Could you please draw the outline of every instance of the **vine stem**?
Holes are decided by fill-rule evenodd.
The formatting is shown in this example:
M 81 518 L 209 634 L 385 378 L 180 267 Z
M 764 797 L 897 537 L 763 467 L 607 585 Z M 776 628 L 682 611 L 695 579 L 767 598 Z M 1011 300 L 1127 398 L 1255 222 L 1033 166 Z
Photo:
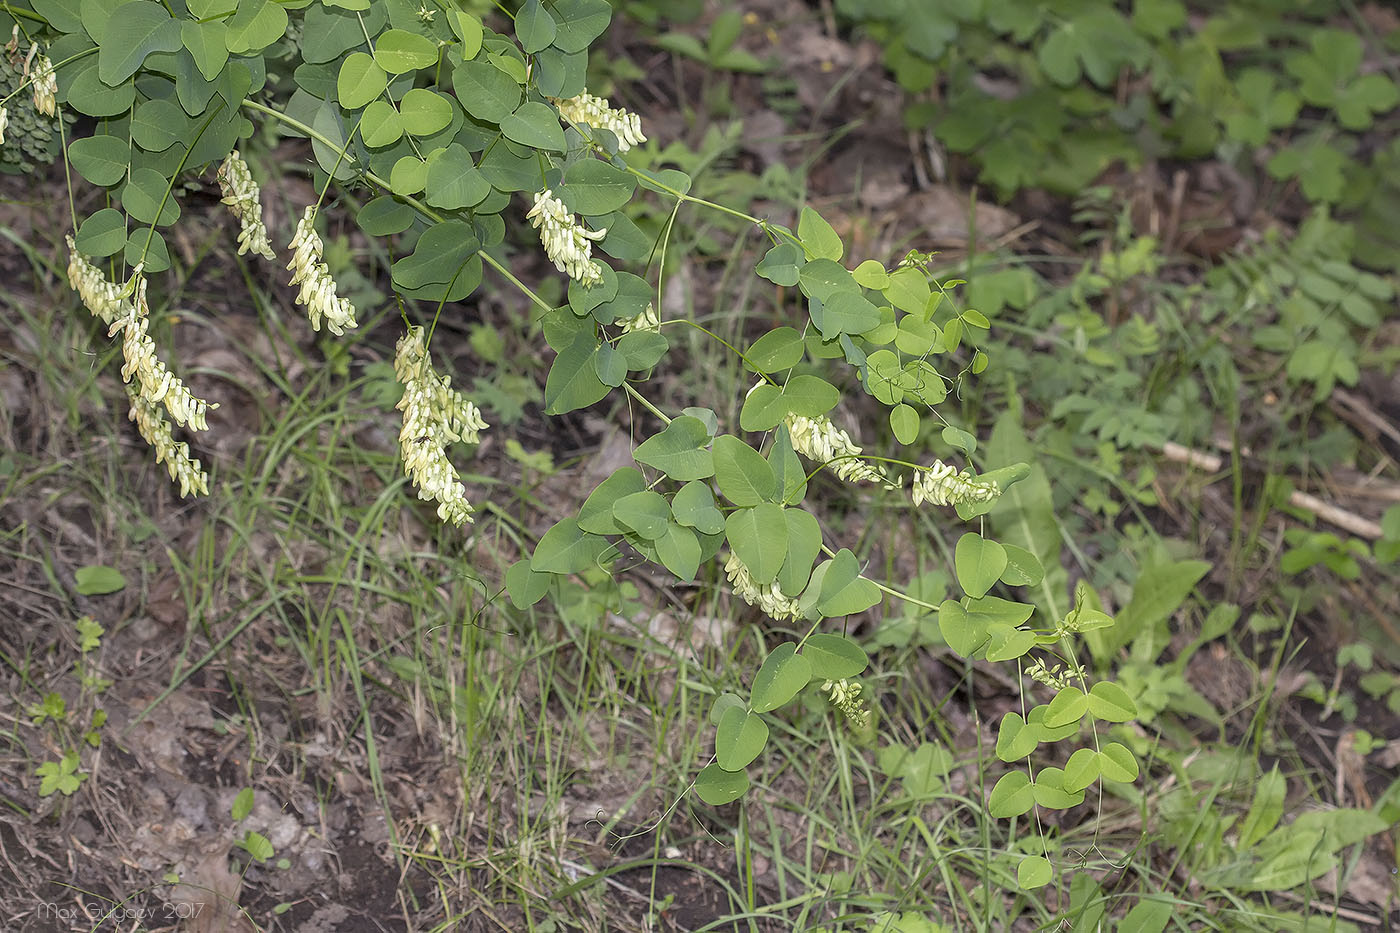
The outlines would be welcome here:
M 254 100 L 244 99 L 242 106 L 273 118 L 329 146 L 340 148 L 323 134 L 303 122 Z M 694 198 L 639 173 L 634 169 L 628 170 L 681 200 L 713 208 L 753 223 L 767 231 L 771 226 L 766 222 L 745 213 L 702 199 Z M 540 309 L 547 311 L 554 309 L 509 270 L 506 266 L 483 249 L 478 253 L 484 261 L 509 281 Z M 938 611 L 938 606 L 889 586 L 862 574 L 861 578 L 868 580 L 879 590 L 887 595 L 931 611 Z M 622 387 L 634 399 L 667 424 L 673 420 L 629 383 L 624 382 Z M 416 198 L 404 195 L 396 195 L 422 214 L 436 222 L 442 222 L 445 218 Z M 366 169 L 362 177 L 390 193 L 393 189 L 387 181 Z M 822 550 L 828 557 L 834 558 L 836 553 L 823 543 Z

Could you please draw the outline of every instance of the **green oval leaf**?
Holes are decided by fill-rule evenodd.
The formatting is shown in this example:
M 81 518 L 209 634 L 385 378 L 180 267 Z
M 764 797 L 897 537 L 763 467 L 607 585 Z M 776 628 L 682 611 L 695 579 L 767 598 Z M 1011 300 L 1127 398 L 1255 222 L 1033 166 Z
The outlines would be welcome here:
M 969 596 L 976 598 L 984 596 L 1000 577 L 1007 564 L 1006 550 L 999 543 L 985 539 L 981 535 L 969 532 L 960 537 L 955 550 L 955 567 L 959 583 Z
M 1053 728 L 1064 726 L 1078 722 L 1088 710 L 1088 698 L 1078 687 L 1066 686 L 1059 691 L 1049 704 L 1044 719 L 1046 726 Z
M 1027 728 L 1025 720 L 1018 712 L 1009 711 L 1004 714 L 998 729 L 995 754 L 1003 762 L 1017 761 L 1030 755 L 1039 745 L 1034 731 Z
M 337 78 L 337 96 L 342 108 L 356 111 L 375 99 L 387 88 L 388 75 L 372 56 L 364 52 L 353 52 L 342 61 Z
M 625 497 L 645 490 L 646 482 L 640 471 L 632 467 L 621 467 L 600 483 L 589 495 L 580 509 L 578 519 L 579 527 L 584 531 L 602 535 L 621 534 L 623 529 L 614 521 L 613 510 L 616 502 Z
M 789 369 L 801 361 L 806 347 L 800 332 L 790 326 L 782 326 L 768 332 L 758 339 L 746 352 L 746 364 L 751 370 L 767 374 Z
M 425 88 L 413 88 L 406 92 L 400 103 L 400 114 L 405 132 L 411 135 L 420 137 L 439 132 L 451 124 L 453 117 L 453 105 L 450 99 L 432 90 Z
M 577 520 L 570 518 L 556 523 L 540 540 L 531 559 L 531 567 L 534 571 L 567 574 L 591 569 L 599 565 L 601 557 L 612 547 L 606 538 L 584 532 L 579 527 Z
M 1046 886 L 1053 878 L 1054 874 L 1052 865 L 1049 860 L 1041 856 L 1027 856 L 1017 866 L 1017 885 L 1024 890 L 1031 890 Z
M 436 65 L 438 58 L 438 46 L 427 37 L 400 29 L 391 28 L 381 33 L 375 44 L 373 59 L 389 74 L 402 74 Z
M 108 187 L 116 184 L 124 177 L 131 161 L 130 147 L 127 141 L 110 135 L 100 134 L 73 141 L 68 147 L 68 154 L 71 164 L 90 182 L 96 185 Z
M 612 512 L 615 521 L 648 541 L 654 541 L 665 533 L 667 525 L 670 521 L 670 507 L 661 495 L 653 491 L 645 490 L 623 496 L 614 502 Z
M 263 49 L 280 39 L 286 32 L 289 18 L 281 5 L 270 0 L 239 0 L 237 13 L 227 21 L 226 43 L 230 52 L 236 55 L 243 55 Z
M 818 633 L 809 637 L 802 648 L 802 655 L 808 658 L 811 663 L 813 678 L 821 680 L 839 680 L 857 676 L 868 667 L 868 658 L 864 650 L 852 640 L 844 636 L 827 633 Z
M 730 706 L 722 715 L 717 728 L 715 751 L 717 764 L 726 771 L 741 771 L 761 753 L 769 737 L 769 729 L 760 716 L 740 706 Z
M 751 703 L 753 711 L 757 713 L 767 712 L 784 705 L 792 699 L 810 682 L 812 675 L 810 662 L 803 656 L 796 654 L 796 643 L 788 642 L 776 647 L 765 660 L 755 677 L 751 691 Z
M 110 256 L 122 251 L 127 241 L 127 234 L 125 217 L 121 212 L 111 208 L 105 208 L 98 211 L 83 221 L 75 238 L 77 251 L 89 257 L 98 258 Z
M 754 584 L 765 585 L 774 581 L 786 558 L 788 548 L 786 524 L 781 506 L 765 502 L 751 508 L 739 508 L 727 517 L 725 527 L 726 537 L 732 550 L 747 567 Z
M 727 771 L 712 763 L 700 771 L 696 778 L 694 786 L 697 794 L 703 802 L 712 806 L 720 806 L 736 800 L 746 792 L 749 786 L 749 779 L 743 771 Z
M 373 100 L 364 110 L 360 123 L 360 135 L 366 146 L 373 148 L 380 148 L 391 145 L 401 139 L 404 131 L 399 112 L 388 102 L 381 100 Z
M 501 131 L 508 139 L 524 145 L 556 152 L 564 152 L 566 148 L 565 136 L 556 112 L 546 104 L 534 101 L 527 101 L 519 106 L 515 111 L 499 120 Z
M 750 446 L 732 435 L 722 435 L 714 439 L 713 458 L 716 479 L 721 491 L 728 500 L 739 506 L 752 506 L 776 500 L 778 490 L 776 477 L 767 461 Z
M 574 212 L 586 216 L 597 216 L 618 210 L 629 202 L 636 188 L 636 179 L 628 173 L 606 162 L 596 159 L 583 159 L 566 169 L 561 196 Z
M 75 571 L 76 590 L 80 595 L 89 596 L 110 594 L 121 590 L 127 585 L 124 576 L 114 568 L 102 565 L 90 565 L 79 568 Z
M 1140 772 L 1138 763 L 1134 755 L 1126 746 L 1116 742 L 1110 742 L 1103 746 L 1098 753 L 1098 760 L 1101 776 L 1108 781 L 1126 783 L 1136 780 Z
M 692 416 L 684 415 L 675 419 L 661 432 L 639 445 L 633 454 L 636 461 L 658 469 L 671 478 L 679 481 L 700 480 L 715 474 L 712 452 L 706 449 L 711 439 L 703 422 Z
M 1136 718 L 1138 711 L 1135 703 L 1129 694 L 1118 684 L 1108 681 L 1101 681 L 1093 685 L 1087 699 L 1089 713 L 1096 718 L 1109 722 L 1126 722 Z
M 102 29 L 101 43 L 98 55 L 98 76 L 104 84 L 114 87 L 133 75 L 142 65 L 148 56 L 155 52 L 174 52 L 182 47 L 180 26 L 157 0 L 131 0 L 114 9 Z
M 522 49 L 528 54 L 536 53 L 548 47 L 555 38 L 557 31 L 556 22 L 539 0 L 527 0 L 515 15 L 515 33 L 521 44 Z
M 993 817 L 1001 819 L 1019 816 L 1030 810 L 1034 804 L 1034 791 L 1029 778 L 1024 771 L 1016 770 L 1003 775 L 995 785 L 988 799 L 988 811 Z
M 1067 762 L 1061 779 L 1063 787 L 1070 792 L 1082 791 L 1100 777 L 1100 765 L 1097 751 L 1087 748 L 1083 748 L 1075 751 Z

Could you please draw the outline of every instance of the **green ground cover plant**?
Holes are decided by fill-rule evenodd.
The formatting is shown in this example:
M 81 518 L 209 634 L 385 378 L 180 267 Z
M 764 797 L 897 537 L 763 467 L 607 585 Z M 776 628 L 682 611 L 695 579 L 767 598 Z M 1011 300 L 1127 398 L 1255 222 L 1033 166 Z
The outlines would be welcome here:
M 361 528 L 382 528 L 410 490 L 437 512 L 429 562 L 458 562 L 483 511 L 514 561 L 502 568 L 451 568 L 470 592 L 447 609 L 474 624 L 383 645 L 340 606 L 286 621 L 285 638 L 326 689 L 342 671 L 358 700 L 369 761 L 377 762 L 370 689 L 409 694 L 443 723 L 458 754 L 521 770 L 550 755 L 499 712 L 505 695 L 558 662 L 551 645 L 487 683 L 488 619 L 554 617 L 595 667 L 609 656 L 597 620 L 643 612 L 662 578 L 684 613 L 701 615 L 720 588 L 760 611 L 763 626 L 721 645 L 716 664 L 669 659 L 701 685 L 656 714 L 657 744 L 684 733 L 690 758 L 667 771 L 672 809 L 736 818 L 737 881 L 715 878 L 758 930 L 749 805 L 818 746 L 833 774 L 796 812 L 822 820 L 823 847 L 854 837 L 853 870 L 824 874 L 809 855 L 802 886 L 839 894 L 855 921 L 803 897 L 790 903 L 798 929 L 910 930 L 1064 923 L 1074 928 L 1307 928 L 1314 880 L 1351 871 L 1361 847 L 1396 822 L 1396 785 L 1375 805 L 1316 809 L 1284 822 L 1290 774 L 1260 759 L 1274 739 L 1265 718 L 1292 622 L 1279 635 L 1245 748 L 1230 744 L 1222 711 L 1191 686 L 1184 669 L 1201 647 L 1236 631 L 1242 608 L 1203 587 L 1212 564 L 1156 532 L 1144 511 L 1162 504 L 1151 452 L 1208 439 L 1213 411 L 1238 412 L 1241 388 L 1280 375 L 1299 418 L 1395 355 L 1373 338 L 1395 293 L 1363 231 L 1361 138 L 1400 98 L 1388 76 L 1360 72 L 1362 40 L 1347 30 L 1316 28 L 1269 66 L 1276 23 L 1224 12 L 1188 34 L 1184 4 L 990 10 L 969 2 L 932 17 L 912 4 L 836 4 L 883 43 L 887 63 L 909 92 L 943 80 L 941 106 L 919 101 L 906 112 L 1007 197 L 1028 186 L 1081 195 L 1110 163 L 1286 142 L 1264 168 L 1320 206 L 1294 238 L 1241 248 L 1200 283 L 1164 282 L 1164 244 L 1090 197 L 1079 202 L 1097 254 L 1061 278 L 1033 257 L 972 250 L 956 265 L 914 248 L 863 259 L 787 170 L 755 175 L 719 166 L 739 131 L 712 130 L 697 150 L 653 138 L 645 117 L 589 92 L 613 8 L 603 0 L 531 0 L 510 11 L 399 0 L 85 0 L 28 0 L 0 13 L 14 37 L 0 81 L 7 168 L 58 160 L 70 186 L 65 279 L 116 344 L 92 350 L 120 371 L 133 423 L 183 497 L 255 492 L 225 516 L 233 527 L 311 522 L 337 565 L 316 575 L 280 566 L 269 587 L 345 586 L 356 595 L 381 558 L 318 514 L 352 510 Z M 293 494 L 264 473 L 205 466 L 190 447 L 212 411 L 162 349 L 162 322 L 186 282 L 179 232 L 196 212 L 201 180 L 213 183 L 238 224 L 236 255 L 284 274 L 321 340 L 324 403 L 302 397 L 277 453 L 304 460 L 310 488 Z M 468 495 L 468 484 L 527 500 L 559 467 L 550 451 L 508 445 L 520 483 L 462 473 L 459 461 L 493 432 L 483 406 L 512 424 L 606 410 L 633 418 L 628 458 L 531 535 L 508 499 Z M 784 317 L 731 330 L 671 310 L 666 287 L 688 254 L 719 260 L 774 295 Z M 396 415 L 397 460 L 354 454 L 388 491 L 360 504 L 299 446 L 351 405 Z M 936 709 L 918 691 L 916 652 L 930 648 L 960 669 L 980 745 L 972 754 L 933 734 Z M 661 33 L 656 47 L 717 72 L 762 73 L 765 61 L 742 47 L 743 17 L 726 10 L 699 41 L 683 30 Z M 1359 576 L 1359 559 L 1394 557 L 1392 520 L 1375 546 L 1290 529 L 1282 570 Z M 273 145 L 303 139 L 312 161 L 288 238 L 267 227 L 262 196 Z M 77 733 L 58 693 L 39 700 L 33 719 L 63 732 L 63 756 L 36 769 L 43 796 L 75 794 L 84 779 L 76 736 L 97 747 L 102 720 Z M 904 577 L 867 559 L 869 540 L 845 519 L 866 509 L 908 524 L 927 571 Z M 411 843 L 389 830 L 396 851 L 445 871 L 483 868 L 435 822 Z M 452 325 L 492 371 L 466 391 L 433 344 Z M 350 382 L 349 333 L 395 328 L 395 354 Z M 699 354 L 724 394 L 678 398 L 657 379 Z M 1034 78 L 1023 96 L 989 97 L 971 78 L 990 60 Z M 470 301 L 508 287 L 528 309 L 495 326 L 472 316 Z M 208 541 L 176 560 L 203 588 L 232 568 Z M 388 272 L 378 280 L 335 230 L 351 220 Z M 275 858 L 268 830 L 249 824 L 239 838 L 252 866 Z M 542 389 L 517 373 L 534 340 L 553 354 Z M 600 716 L 556 686 L 537 689 L 582 724 Z M 881 413 L 865 447 L 843 425 L 852 407 Z M 986 677 L 1011 685 L 1015 708 L 995 708 L 975 696 Z M 1292 466 L 1355 455 L 1324 434 Z M 424 617 L 436 599 L 432 569 L 409 581 Z M 755 213 L 759 196 L 793 205 L 790 226 Z M 94 594 L 126 586 L 97 566 L 78 583 Z M 536 282 L 525 269 L 540 250 L 560 275 Z M 1220 733 L 1189 754 L 1188 719 Z M 1259 370 L 1239 366 L 1232 337 L 1243 331 Z M 82 656 L 101 647 L 102 628 L 79 624 Z M 231 805 L 235 824 L 255 813 L 248 787 Z M 871 635 L 849 624 L 874 608 L 886 621 Z M 1143 813 L 1136 839 L 1104 818 Z M 594 873 L 557 889 L 571 897 L 608 877 Z M 204 664 L 178 670 L 149 712 Z M 372 793 L 390 809 L 384 776 L 371 763 Z M 1197 631 L 1184 647 L 1171 620 L 1185 615 Z M 1364 687 L 1375 698 L 1400 693 L 1376 675 Z M 82 673 L 88 705 L 110 684 Z M 1162 893 L 1181 872 L 1195 880 L 1186 894 Z M 1325 204 L 1362 216 L 1358 227 L 1338 223 Z M 923 820 L 933 803 L 950 809 L 936 828 Z M 936 878 L 948 903 L 919 901 Z M 567 777 L 547 767 L 550 797 Z M 898 867 L 907 846 L 928 860 Z M 834 499 L 859 503 L 833 521 Z

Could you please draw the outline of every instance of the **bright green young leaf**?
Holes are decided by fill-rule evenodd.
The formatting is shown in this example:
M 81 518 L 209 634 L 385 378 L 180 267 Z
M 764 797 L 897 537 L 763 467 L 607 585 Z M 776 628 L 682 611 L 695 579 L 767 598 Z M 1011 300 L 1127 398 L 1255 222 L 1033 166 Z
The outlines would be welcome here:
M 1121 930 L 1132 930 L 1141 933 L 1162 933 L 1166 928 L 1176 908 L 1175 904 L 1167 900 L 1145 899 L 1139 901 L 1124 917 L 1119 926 Z
M 844 636 L 826 633 L 818 633 L 809 637 L 802 648 L 802 655 L 808 658 L 811 663 L 812 679 L 817 680 L 838 680 L 854 677 L 862 673 L 868 665 L 868 658 L 864 650 L 852 640 Z
M 660 470 L 672 479 L 682 481 L 699 480 L 713 475 L 715 470 L 712 452 L 707 449 L 711 438 L 702 421 L 687 414 L 675 419 L 660 433 L 643 442 L 633 453 L 636 461 Z
M 875 290 L 881 290 L 887 286 L 890 278 L 883 265 L 876 260 L 869 259 L 860 263 L 856 269 L 852 271 L 853 277 L 857 283 L 863 287 Z
M 761 753 L 768 740 L 769 728 L 759 715 L 740 706 L 729 706 L 721 716 L 716 733 L 716 760 L 720 767 L 727 771 L 741 771 Z
M 1033 753 L 1038 745 L 1037 737 L 1034 731 L 1026 727 L 1026 722 L 1018 712 L 1009 711 L 1004 714 L 998 729 L 995 755 L 1001 760 L 1008 763 L 1022 759 Z
M 743 771 L 732 772 L 726 771 L 716 763 L 707 766 L 697 774 L 694 786 L 697 794 L 703 802 L 712 806 L 719 806 L 732 802 L 742 796 L 749 788 L 749 779 Z
M 646 490 L 646 481 L 640 472 L 632 467 L 622 467 L 615 471 L 598 485 L 587 498 L 580 509 L 578 523 L 583 531 L 601 535 L 619 534 L 623 531 L 614 520 L 613 509 L 616 502 L 623 498 Z
M 1038 586 L 1044 576 L 1044 569 L 1036 556 L 1023 548 L 1013 545 L 1002 545 L 1007 559 L 1007 564 L 1000 577 L 1001 582 L 1014 586 Z
M 351 110 L 360 109 L 383 93 L 388 84 L 388 76 L 369 54 L 364 52 L 353 52 L 343 60 L 337 78 L 337 97 L 342 107 Z
M 1092 748 L 1082 748 L 1075 751 L 1067 762 L 1062 778 L 1062 783 L 1067 792 L 1076 792 L 1086 788 L 1099 778 L 1101 772 L 1099 754 Z
M 580 572 L 598 566 L 601 558 L 612 547 L 606 538 L 584 532 L 580 528 L 577 520 L 571 518 L 562 520 L 549 529 L 539 542 L 531 559 L 531 568 L 537 572 L 545 572 L 566 574 Z
M 740 506 L 751 506 L 774 501 L 778 494 L 777 480 L 771 467 L 757 451 L 733 435 L 722 435 L 714 439 L 713 458 L 716 479 L 722 494 L 734 504 Z
M 412 88 L 405 93 L 400 103 L 400 112 L 405 132 L 416 137 L 428 136 L 441 131 L 452 123 L 453 115 L 453 103 L 448 97 L 427 88 Z
M 1045 724 L 1053 728 L 1078 722 L 1088 710 L 1088 698 L 1078 687 L 1066 686 L 1060 690 L 1050 704 L 1045 714 Z
M 1003 819 L 1020 816 L 1030 810 L 1034 804 L 1034 791 L 1030 779 L 1023 770 L 1009 771 L 997 781 L 988 799 L 988 811 L 994 818 Z
M 458 10 L 450 10 L 448 14 L 448 23 L 450 27 L 461 42 L 461 61 L 467 61 L 475 58 L 482 46 L 484 32 L 481 20 L 471 13 Z
M 786 508 L 782 512 L 787 526 L 788 554 L 776 580 L 784 593 L 795 596 L 803 592 L 810 579 L 813 563 L 820 552 L 822 537 L 818 521 L 811 513 L 803 509 Z
M 926 319 L 925 310 L 931 298 L 931 291 L 927 276 L 923 271 L 917 268 L 899 269 L 890 274 L 888 284 L 883 287 L 882 292 L 887 300 L 896 308 L 917 319 Z
M 775 284 L 786 287 L 797 285 L 799 280 L 799 272 L 805 261 L 802 251 L 796 244 L 786 241 L 773 245 L 755 267 L 756 274 Z
M 554 579 L 554 575 L 533 570 L 530 565 L 530 561 L 524 559 L 516 562 L 506 571 L 505 580 L 508 595 L 512 604 L 518 609 L 525 609 L 535 604 L 547 594 L 550 585 Z
M 987 661 L 1003 662 L 1022 657 L 1036 645 L 1036 635 L 1029 631 L 1002 624 L 988 625 L 985 654 Z
M 827 221 L 821 217 L 819 213 L 809 206 L 804 206 L 800 215 L 797 233 L 809 258 L 838 261 L 842 258 L 844 247 L 841 239 Z
M 823 617 L 832 618 L 858 613 L 877 605 L 881 599 L 880 592 L 874 583 L 859 575 L 859 564 L 854 555 L 849 549 L 842 548 L 838 551 L 833 559 L 825 564 L 826 569 L 822 577 L 820 593 L 816 606 L 817 610 Z
M 404 130 L 400 114 L 390 103 L 382 100 L 373 100 L 365 109 L 360 122 L 360 135 L 366 146 L 373 148 L 380 148 L 391 145 L 402 138 Z
M 1035 800 L 1038 805 L 1050 809 L 1067 809 L 1083 803 L 1084 797 L 1083 790 L 1069 791 L 1063 785 L 1064 773 L 1060 768 L 1049 767 L 1039 770 L 1033 783 Z
M 287 32 L 288 16 L 282 6 L 272 0 L 239 0 L 238 11 L 227 22 L 226 42 L 230 52 L 235 55 L 243 55 L 260 51 L 280 39 Z
M 88 257 L 99 258 L 110 256 L 122 251 L 127 241 L 126 219 L 121 212 L 111 208 L 103 208 L 83 221 L 75 238 L 77 251 Z
M 252 813 L 255 802 L 255 791 L 250 787 L 242 787 L 235 796 L 231 809 L 231 815 L 234 822 L 240 822 Z
M 786 370 L 800 362 L 805 350 L 805 344 L 801 333 L 792 327 L 782 326 L 769 331 L 751 345 L 746 354 L 746 363 L 751 370 L 767 374 Z
M 969 615 L 961 604 L 952 600 L 945 600 L 939 607 L 937 619 L 940 631 L 945 641 L 953 651 L 963 658 L 970 658 L 985 645 L 987 638 L 987 625 L 979 623 L 975 617 Z
M 1137 707 L 1130 695 L 1119 685 L 1110 681 L 1101 681 L 1094 684 L 1088 696 L 1088 713 L 1098 719 L 1109 722 L 1128 722 L 1137 716 Z
M 422 191 L 426 184 L 428 163 L 414 156 L 403 156 L 397 160 L 391 170 L 390 179 L 390 187 L 394 194 L 402 196 L 410 196 Z
M 78 568 L 75 572 L 76 591 L 81 595 L 88 596 L 105 595 L 123 590 L 126 585 L 125 577 L 113 567 L 98 565 L 90 565 Z
M 999 579 L 1008 562 L 1006 551 L 998 542 L 985 539 L 979 534 L 969 532 L 960 537 L 955 550 L 955 567 L 960 586 L 970 596 L 976 598 L 984 596 Z
M 796 644 L 788 641 L 774 649 L 764 661 L 754 679 L 751 691 L 751 706 L 755 713 L 767 712 L 786 704 L 812 680 L 811 664 L 808 659 L 796 653 Z
M 1135 781 L 1139 774 L 1139 765 L 1134 755 L 1126 746 L 1116 742 L 1109 742 L 1098 753 L 1100 771 L 1103 778 L 1108 781 L 1125 783 Z
M 265 861 L 275 856 L 275 849 L 266 836 L 258 832 L 249 830 L 238 843 L 251 856 L 258 861 Z
M 761 586 L 774 582 L 786 558 L 788 548 L 786 523 L 781 507 L 768 501 L 753 507 L 737 509 L 727 517 L 725 531 L 731 550 L 746 566 L 754 583 Z
M 392 28 L 381 32 L 375 43 L 374 60 L 389 74 L 396 75 L 434 66 L 438 60 L 438 46 L 426 36 L 400 29 Z
M 833 291 L 818 304 L 814 302 L 812 306 L 812 320 L 824 338 L 829 340 L 844 334 L 860 335 L 880 324 L 880 312 L 868 299 L 856 292 L 844 291 Z
M 1045 717 L 1049 707 L 1047 703 L 1033 707 L 1027 714 L 1027 728 L 1033 731 L 1040 743 L 1050 743 L 1060 741 L 1078 732 L 1080 725 L 1080 721 L 1074 721 L 1063 725 L 1052 727 L 1045 725 Z
M 742 709 L 747 709 L 747 705 L 741 697 L 733 693 L 725 692 L 716 697 L 709 714 L 709 719 L 712 725 L 718 726 L 724 715 L 730 709 L 736 707 Z
M 909 405 L 901 403 L 892 409 L 889 414 L 889 421 L 892 432 L 899 443 L 905 445 L 911 444 L 917 439 L 920 419 L 917 411 Z
M 1047 885 L 1054 878 L 1054 871 L 1051 862 L 1043 856 L 1033 856 L 1022 859 L 1017 866 L 1017 882 L 1019 887 L 1024 890 L 1033 890 Z
M 673 574 L 682 582 L 689 582 L 693 580 L 698 570 L 702 555 L 702 548 L 696 532 L 671 520 L 662 535 L 652 543 L 663 566 Z
M 687 482 L 675 495 L 671 505 L 675 520 L 681 524 L 693 528 L 704 534 L 718 534 L 724 530 L 724 517 L 717 507 L 713 494 L 708 485 L 698 480 Z
M 654 541 L 663 534 L 670 519 L 670 507 L 662 496 L 654 491 L 644 490 L 623 496 L 614 502 L 612 512 L 616 523 L 631 530 L 641 537 L 649 541 Z

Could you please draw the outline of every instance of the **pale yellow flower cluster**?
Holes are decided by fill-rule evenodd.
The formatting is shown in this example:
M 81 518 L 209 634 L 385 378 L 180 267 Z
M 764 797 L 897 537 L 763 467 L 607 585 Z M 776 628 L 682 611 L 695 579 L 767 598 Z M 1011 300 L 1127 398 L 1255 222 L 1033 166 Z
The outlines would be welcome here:
M 172 480 L 179 483 L 182 498 L 192 493 L 208 494 L 207 475 L 202 469 L 200 461 L 191 457 L 189 445 L 185 442 L 176 442 L 173 438 L 170 426 L 162 414 L 160 408 L 143 397 L 135 386 L 127 385 L 126 390 L 130 400 L 129 420 L 134 422 L 143 438 L 154 448 L 157 462 L 165 464 Z
M 798 600 L 783 593 L 776 581 L 761 586 L 753 581 L 748 568 L 738 556 L 731 552 L 725 565 L 725 572 L 735 592 L 749 604 L 757 606 L 770 617 L 779 621 L 798 618 L 800 614 Z
M 301 286 L 295 302 L 305 306 L 313 329 L 319 330 L 323 315 L 330 331 L 338 336 L 343 334 L 346 328 L 356 328 L 355 309 L 348 299 L 337 296 L 337 287 L 323 259 L 324 244 L 314 228 L 315 206 L 308 206 L 298 226 L 289 247 L 294 253 L 292 261 L 287 267 L 294 272 L 290 284 Z
M 617 321 L 623 334 L 640 331 L 660 333 L 660 318 L 652 303 L 648 303 L 645 309 L 634 317 Z
M 960 503 L 989 501 L 997 496 L 1000 490 L 995 482 L 978 481 L 967 471 L 958 471 L 954 466 L 936 460 L 929 468 L 920 471 L 914 478 L 911 491 L 913 503 L 916 507 L 927 501 L 938 506 L 955 505 Z
M 139 267 L 123 287 L 105 279 L 101 271 L 77 252 L 72 236 L 67 238 L 70 256 L 67 270 L 70 284 L 90 311 L 109 325 L 109 335 L 122 334 L 124 362 L 122 374 L 131 403 L 129 416 L 144 439 L 155 449 L 157 461 L 165 464 L 172 479 L 180 484 L 180 496 L 208 492 L 207 476 L 198 460 L 191 457 L 187 442 L 175 442 L 161 406 L 180 424 L 194 430 L 206 430 L 208 403 L 193 396 L 183 382 L 172 373 L 156 355 L 155 345 L 148 333 L 149 313 L 146 297 L 146 282 Z
M 1038 659 L 1024 669 L 1024 674 L 1034 681 L 1057 691 L 1062 690 L 1076 681 L 1081 681 L 1086 674 L 1082 666 L 1072 665 L 1065 667 L 1057 663 L 1048 667 L 1043 660 Z
M 4 145 L 4 133 L 8 126 L 9 118 L 8 109 L 0 105 L 0 146 Z
M 828 698 L 832 705 L 842 712 L 855 728 L 864 728 L 869 722 L 870 712 L 861 696 L 862 684 L 852 683 L 844 678 L 836 681 L 828 680 L 823 683 L 821 690 L 828 694 Z
M 845 431 L 838 428 L 825 416 L 812 418 L 789 413 L 784 422 L 788 429 L 793 449 L 807 458 L 824 463 L 841 479 L 848 482 L 864 481 L 881 484 L 886 488 L 898 488 L 898 483 L 890 480 L 882 467 L 868 463 L 860 458 L 863 448 L 855 444 Z
M 624 152 L 647 141 L 642 133 L 640 117 L 621 108 L 612 108 L 607 100 L 585 92 L 577 96 L 566 100 L 554 99 L 562 117 L 566 120 L 608 130 L 615 134 L 619 141 L 618 151 Z
M 234 149 L 219 167 L 217 175 L 222 194 L 222 203 L 227 204 L 240 222 L 241 227 L 238 239 L 238 254 L 242 255 L 251 250 L 270 260 L 276 259 L 276 255 L 269 240 L 268 231 L 263 221 L 259 187 L 252 178 L 248 165 L 241 157 L 239 151 Z
M 31 49 L 26 64 L 26 71 L 32 84 L 34 106 L 39 112 L 51 117 L 56 114 L 56 101 L 57 85 L 55 71 L 48 56 L 38 53 L 38 48 L 35 44 Z
M 396 348 L 395 367 L 396 377 L 406 388 L 397 407 L 404 412 L 399 442 L 406 472 L 417 488 L 419 499 L 439 501 L 438 516 L 456 526 L 472 520 L 472 509 L 456 470 L 447 457 L 445 446 L 453 442 L 479 443 L 480 431 L 488 427 L 478 408 L 452 387 L 449 378 L 434 371 L 424 342 L 424 330 L 414 325 L 399 341 Z
M 583 286 L 590 287 L 602 281 L 601 271 L 597 262 L 591 259 L 592 242 L 601 239 L 606 233 L 606 228 L 595 231 L 585 230 L 560 200 L 554 197 L 550 188 L 535 194 L 533 208 L 526 214 L 532 226 L 540 229 L 541 241 L 548 257 L 560 272 L 564 272 Z

